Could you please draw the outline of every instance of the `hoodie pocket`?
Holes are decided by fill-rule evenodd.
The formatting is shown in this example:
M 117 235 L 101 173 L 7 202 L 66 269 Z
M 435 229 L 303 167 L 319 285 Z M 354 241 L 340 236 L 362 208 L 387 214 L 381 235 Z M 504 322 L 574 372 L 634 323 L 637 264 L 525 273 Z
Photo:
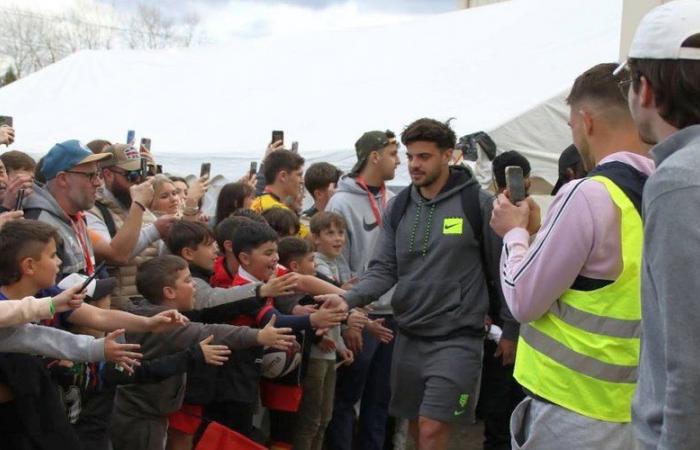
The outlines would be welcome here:
M 408 333 L 420 336 L 440 336 L 465 327 L 462 304 L 463 293 L 459 282 L 453 281 L 430 282 L 426 281 L 407 281 L 399 280 L 392 301 L 392 305 L 397 323 L 402 328 Z

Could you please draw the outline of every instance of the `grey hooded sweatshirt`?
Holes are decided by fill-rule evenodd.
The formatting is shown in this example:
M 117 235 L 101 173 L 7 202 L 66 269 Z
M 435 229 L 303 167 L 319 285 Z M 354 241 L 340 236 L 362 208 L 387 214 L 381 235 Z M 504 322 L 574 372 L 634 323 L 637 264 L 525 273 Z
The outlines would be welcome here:
M 391 210 L 397 204 L 392 200 L 385 211 L 382 228 L 367 271 L 356 286 L 344 295 L 349 305 L 353 307 L 367 304 L 397 284 L 392 303 L 395 319 L 401 332 L 408 335 L 424 338 L 445 338 L 462 335 L 483 336 L 485 317 L 489 308 L 489 297 L 479 244 L 464 213 L 460 191 L 477 182 L 465 168 L 451 168 L 450 178 L 441 192 L 432 200 L 423 199 L 416 187 L 411 187 L 410 200 L 395 232 L 390 225 Z M 491 195 L 482 191 L 480 197 L 482 213 L 486 268 L 493 276 L 498 277 L 498 265 L 502 242 L 491 230 L 488 224 L 492 206 Z M 511 339 L 518 328 L 506 306 L 501 306 L 501 317 L 505 320 L 504 336 Z
M 85 257 L 77 235 L 73 229 L 69 218 L 45 186 L 35 183 L 33 187 L 33 193 L 23 202 L 24 218 L 37 220 L 55 226 L 61 239 L 57 244 L 57 252 L 62 261 L 59 278 L 60 279 L 73 273 L 84 272 L 86 268 Z M 86 243 L 89 248 L 90 255 L 94 263 L 94 253 L 89 238 Z
M 379 237 L 381 228 L 376 222 L 369 200 L 367 192 L 360 187 L 352 177 L 344 176 L 339 180 L 336 192 L 330 200 L 326 208 L 327 211 L 336 212 L 345 218 L 347 225 L 346 235 L 347 242 L 342 254 L 340 263 L 348 267 L 353 276 L 361 277 L 365 273 L 372 254 L 371 250 L 375 247 Z M 382 315 L 393 315 L 391 304 L 393 290 L 372 299 L 373 314 Z M 375 199 L 382 214 L 384 209 L 382 205 L 381 194 L 376 194 Z M 391 199 L 395 195 L 387 190 L 387 198 Z

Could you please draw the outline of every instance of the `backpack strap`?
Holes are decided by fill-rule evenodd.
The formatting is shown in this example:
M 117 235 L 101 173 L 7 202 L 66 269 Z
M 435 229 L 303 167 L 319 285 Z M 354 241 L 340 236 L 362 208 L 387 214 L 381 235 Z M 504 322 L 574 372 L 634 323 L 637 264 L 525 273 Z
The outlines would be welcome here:
M 488 260 L 486 256 L 486 247 L 484 239 L 484 226 L 480 198 L 481 189 L 478 183 L 461 190 L 461 195 L 463 211 L 472 229 L 474 236 L 478 243 L 481 260 L 482 271 L 485 279 L 489 296 L 489 312 L 498 311 L 501 305 L 498 287 L 500 280 L 493 277 L 488 264 Z
M 113 238 L 116 234 L 116 225 L 113 218 L 112 214 L 108 207 L 103 203 L 99 201 L 95 201 L 95 205 L 98 209 L 103 217 L 103 219 L 111 237 Z
M 479 198 L 481 188 L 478 183 L 469 186 L 461 191 L 462 209 L 472 229 L 474 235 L 483 253 L 483 223 L 481 210 L 481 206 Z
M 411 185 L 400 191 L 395 197 L 393 206 L 391 212 L 389 224 L 392 230 L 396 232 L 399 224 L 408 207 L 410 199 Z

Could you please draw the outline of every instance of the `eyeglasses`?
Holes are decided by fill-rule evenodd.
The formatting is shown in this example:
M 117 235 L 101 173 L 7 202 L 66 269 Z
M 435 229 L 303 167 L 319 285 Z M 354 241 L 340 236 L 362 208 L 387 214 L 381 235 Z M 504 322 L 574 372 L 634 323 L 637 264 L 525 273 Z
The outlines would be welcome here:
M 129 182 L 133 183 L 137 183 L 143 180 L 143 175 L 140 169 L 136 170 L 126 171 L 119 171 L 112 168 L 108 168 L 112 172 L 124 176 Z
M 635 81 L 642 77 L 637 71 L 637 73 L 631 72 L 627 77 L 618 82 L 618 86 L 622 95 L 627 100 L 629 96 L 630 85 Z
M 86 177 L 90 183 L 94 183 L 95 179 L 99 178 L 99 173 L 97 172 L 85 172 L 75 171 L 65 170 L 67 171 L 63 171 L 63 172 L 71 174 L 78 174 Z
M 625 79 L 618 82 L 618 86 L 622 95 L 625 99 L 628 99 L 630 86 L 633 81 L 631 77 L 630 75 L 630 77 Z

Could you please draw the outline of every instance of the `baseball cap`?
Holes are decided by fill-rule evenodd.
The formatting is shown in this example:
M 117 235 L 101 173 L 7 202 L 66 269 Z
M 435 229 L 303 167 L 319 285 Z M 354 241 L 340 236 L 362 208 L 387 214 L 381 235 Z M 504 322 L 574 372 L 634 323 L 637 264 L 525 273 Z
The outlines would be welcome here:
M 357 158 L 357 162 L 351 171 L 351 174 L 357 174 L 363 169 L 369 156 L 373 151 L 377 151 L 392 143 L 397 143 L 395 136 L 391 131 L 387 130 L 388 131 L 373 131 L 365 132 L 358 140 L 355 144 Z
M 82 164 L 101 161 L 111 157 L 111 154 L 93 154 L 90 150 L 77 140 L 70 140 L 54 145 L 43 159 L 43 163 L 41 171 L 47 181 L 56 177 L 59 172 L 66 171 Z
M 580 162 L 581 158 L 576 146 L 572 144 L 561 153 L 558 162 L 558 169 L 559 177 L 552 191 L 551 195 L 556 195 L 559 190 L 569 181 L 566 175 L 566 170 L 574 166 Z
M 141 157 L 138 149 L 130 145 L 124 144 L 112 144 L 105 148 L 103 152 L 112 155 L 111 159 L 101 162 L 99 167 L 112 167 L 117 166 L 127 171 L 133 171 L 140 170 L 141 166 Z
M 693 35 L 700 33 L 700 0 L 676 0 L 657 7 L 653 9 L 643 17 L 635 33 L 628 56 L 630 58 L 666 60 L 700 60 L 700 48 L 683 48 L 683 42 Z M 627 66 L 626 60 L 614 72 L 615 76 Z
M 116 278 L 112 277 L 101 279 L 95 279 L 89 283 L 86 289 L 86 293 L 88 298 L 93 301 L 100 300 L 108 295 L 112 294 L 117 284 Z M 74 273 L 64 278 L 58 285 L 59 288 L 65 290 L 77 285 L 80 285 L 86 281 L 88 277 L 84 275 L 76 273 Z

